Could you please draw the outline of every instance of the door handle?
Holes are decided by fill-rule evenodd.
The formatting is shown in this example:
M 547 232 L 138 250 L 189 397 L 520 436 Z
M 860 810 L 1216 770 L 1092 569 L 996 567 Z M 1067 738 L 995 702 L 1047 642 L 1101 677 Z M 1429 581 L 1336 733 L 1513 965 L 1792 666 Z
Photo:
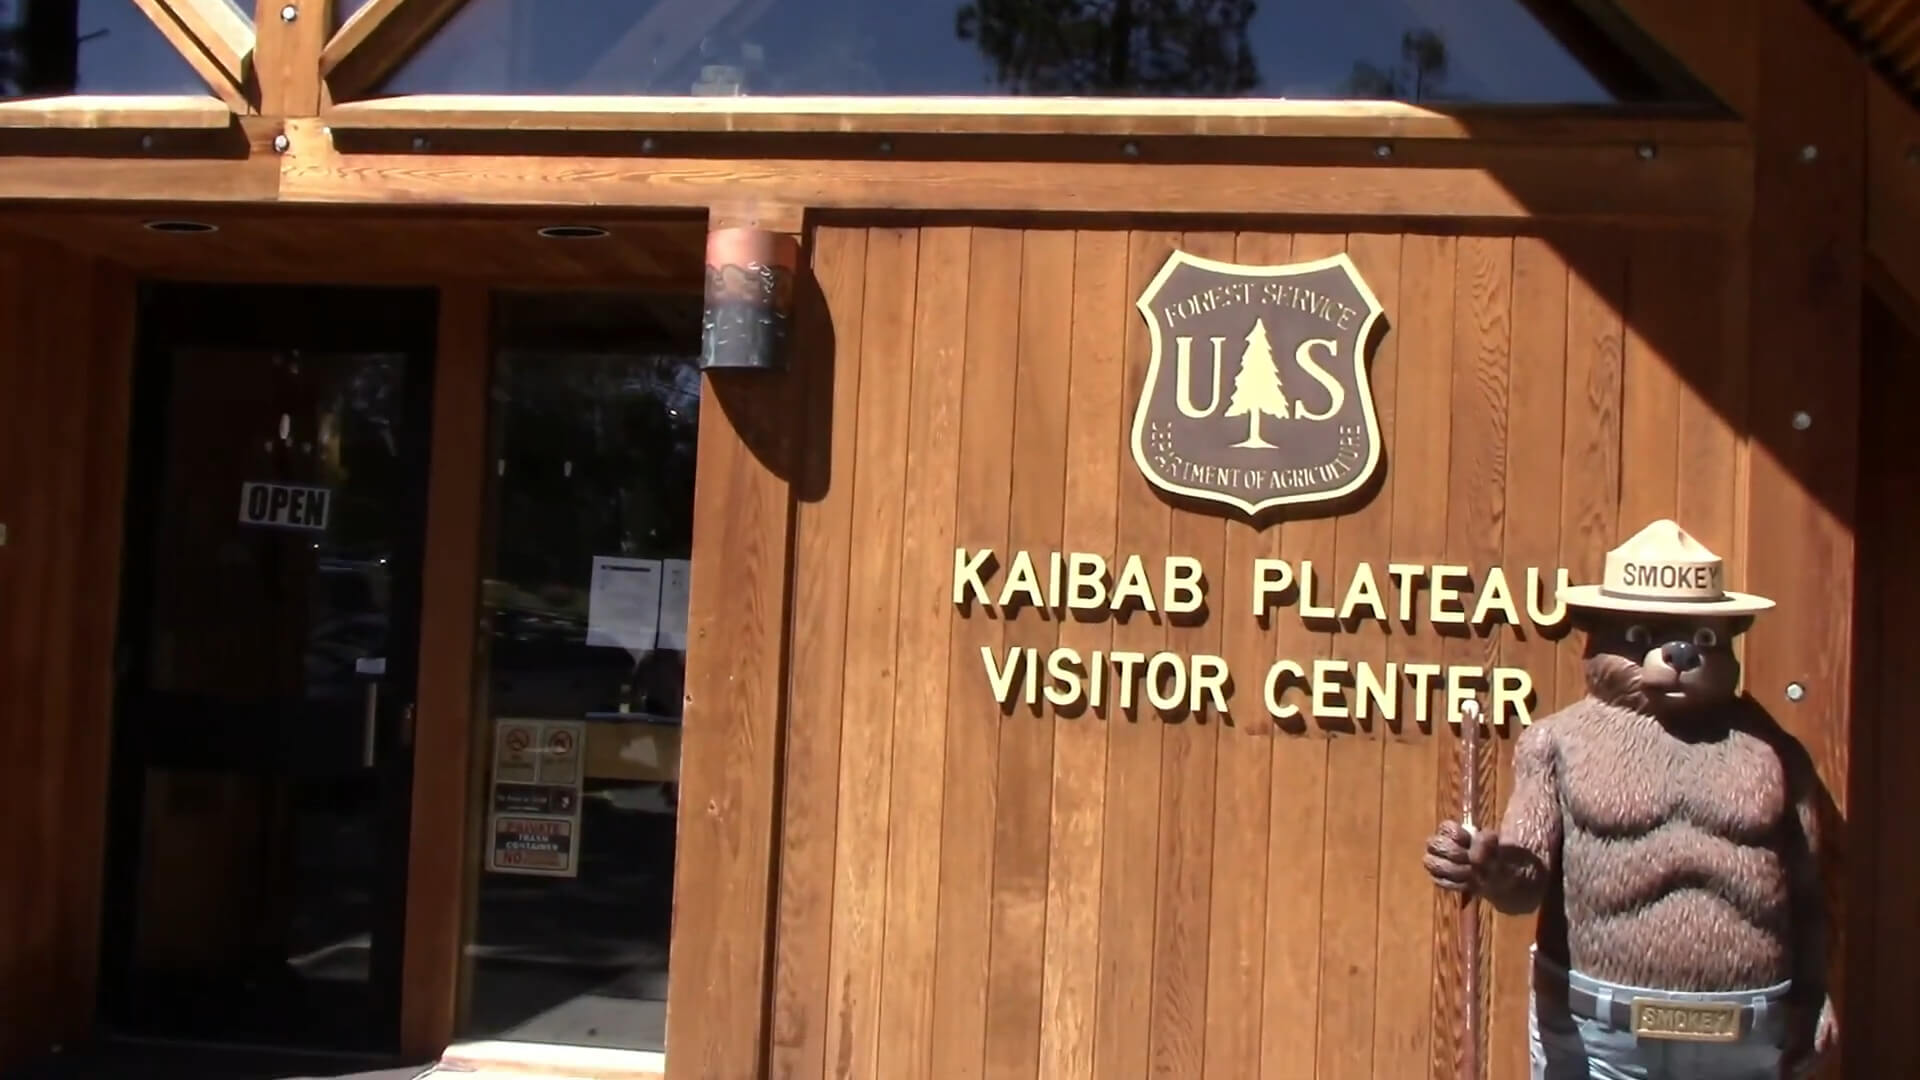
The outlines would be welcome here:
M 371 768 L 376 764 L 379 691 L 379 681 L 370 679 L 366 684 L 362 739 L 362 752 L 361 765 L 365 768 Z

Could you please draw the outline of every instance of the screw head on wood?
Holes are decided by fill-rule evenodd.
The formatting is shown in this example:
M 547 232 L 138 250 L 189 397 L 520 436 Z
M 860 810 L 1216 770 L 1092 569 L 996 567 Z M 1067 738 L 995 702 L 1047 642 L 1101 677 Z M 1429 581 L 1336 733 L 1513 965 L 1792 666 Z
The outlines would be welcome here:
M 1819 152 L 1818 147 L 1813 144 L 1807 144 L 1801 148 L 1799 156 L 1802 162 L 1813 162 L 1818 158 Z
M 284 133 L 276 134 L 272 142 L 272 146 L 276 152 L 283 153 L 287 152 L 290 147 L 290 138 Z
M 1638 146 L 1636 150 L 1637 156 L 1643 160 L 1652 160 L 1657 157 L 1657 148 L 1654 144 L 1648 143 L 1643 143 Z
M 1806 431 L 1811 427 L 1812 419 L 1810 413 L 1803 411 L 1797 411 L 1792 418 L 1792 425 L 1795 430 L 1800 431 Z
M 894 146 L 891 140 L 882 138 L 879 142 L 877 148 L 881 154 L 892 154 Z
M 1785 693 L 1788 700 L 1794 702 L 1799 702 L 1804 700 L 1806 696 L 1806 689 L 1800 682 L 1792 682 L 1787 685 Z
M 657 141 L 652 137 L 644 137 L 640 144 L 640 148 L 643 153 L 653 153 L 657 147 Z
M 427 137 L 422 135 L 413 137 L 411 145 L 415 151 L 424 151 L 430 146 L 430 142 Z
M 142 150 L 152 150 L 155 144 L 155 137 L 151 134 L 144 134 L 140 137 L 139 144 Z
M 296 5 L 292 4 L 286 4 L 280 10 L 280 16 L 283 22 L 292 23 L 298 18 L 298 10 Z
M 1378 143 L 1374 149 L 1374 155 L 1378 158 L 1384 159 L 1389 158 L 1393 155 L 1393 147 L 1387 143 Z
M 1121 151 L 1125 157 L 1134 158 L 1140 156 L 1140 147 L 1137 142 L 1129 140 L 1123 143 Z

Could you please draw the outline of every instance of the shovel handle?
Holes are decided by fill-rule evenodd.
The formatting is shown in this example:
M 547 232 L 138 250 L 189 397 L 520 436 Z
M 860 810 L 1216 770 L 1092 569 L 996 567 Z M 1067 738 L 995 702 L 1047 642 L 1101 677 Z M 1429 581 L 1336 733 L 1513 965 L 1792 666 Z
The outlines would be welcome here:
M 1462 908 L 1462 938 L 1465 972 L 1463 991 L 1463 1080 L 1480 1080 L 1479 1050 L 1480 952 L 1481 939 L 1478 907 L 1474 893 L 1467 891 Z M 1462 761 L 1462 824 L 1471 837 L 1475 830 L 1475 817 L 1479 801 L 1478 762 L 1482 712 L 1478 700 L 1471 698 L 1462 703 L 1461 716 L 1463 744 Z

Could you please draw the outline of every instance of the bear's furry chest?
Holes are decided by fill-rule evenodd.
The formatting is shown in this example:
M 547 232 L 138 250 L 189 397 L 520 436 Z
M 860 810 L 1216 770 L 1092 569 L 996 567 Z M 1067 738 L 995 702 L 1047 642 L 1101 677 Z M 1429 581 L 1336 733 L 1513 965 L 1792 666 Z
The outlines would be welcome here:
M 1780 824 L 1788 806 L 1783 766 L 1772 746 L 1749 732 L 1735 728 L 1708 733 L 1677 733 L 1652 718 L 1615 709 L 1593 709 L 1573 717 L 1556 738 L 1560 795 L 1570 826 L 1599 837 L 1635 837 L 1675 822 L 1684 822 L 1710 834 L 1743 844 L 1764 844 Z

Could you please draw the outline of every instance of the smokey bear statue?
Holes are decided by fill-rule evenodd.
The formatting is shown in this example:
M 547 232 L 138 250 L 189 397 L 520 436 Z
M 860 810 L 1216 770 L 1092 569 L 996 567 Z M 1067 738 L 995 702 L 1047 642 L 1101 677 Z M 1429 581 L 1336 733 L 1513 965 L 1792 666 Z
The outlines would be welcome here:
M 1607 555 L 1604 584 L 1561 590 L 1577 628 L 1586 634 L 1584 699 L 1527 727 L 1514 742 L 1510 795 L 1496 830 L 1444 822 L 1429 840 L 1424 865 L 1438 886 L 1483 897 L 1503 914 L 1537 913 L 1529 1023 L 1531 1074 L 1537 1080 L 1758 1080 L 1803 1075 L 1838 1038 L 1827 982 L 1826 917 L 1819 873 L 1819 785 L 1805 750 L 1737 689 L 1740 668 L 1731 644 L 1772 601 L 1722 589 L 1722 562 L 1672 521 L 1659 521 Z

